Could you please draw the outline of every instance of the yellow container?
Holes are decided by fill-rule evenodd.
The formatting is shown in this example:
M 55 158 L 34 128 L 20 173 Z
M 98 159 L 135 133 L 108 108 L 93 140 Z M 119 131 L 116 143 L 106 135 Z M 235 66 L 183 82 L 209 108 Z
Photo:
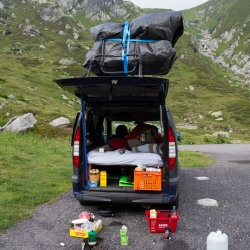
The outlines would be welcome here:
M 87 231 L 83 231 L 73 228 L 71 228 L 70 231 L 70 236 L 73 237 L 84 238 L 88 238 L 89 236 Z M 102 228 L 102 223 L 101 223 L 96 231 L 97 232 L 99 232 Z
M 105 171 L 100 171 L 100 186 L 107 186 L 107 172 Z
M 150 210 L 150 218 L 157 218 L 157 213 L 155 209 L 151 209 L 153 210 Z

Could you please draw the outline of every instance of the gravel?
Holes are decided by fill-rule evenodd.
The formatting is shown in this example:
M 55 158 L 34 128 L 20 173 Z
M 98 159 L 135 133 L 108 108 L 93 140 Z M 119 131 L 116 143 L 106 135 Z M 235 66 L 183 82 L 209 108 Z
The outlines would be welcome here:
M 205 153 L 218 160 L 213 166 L 209 167 L 194 169 L 181 169 L 180 198 L 180 205 L 178 211 L 181 219 L 178 223 L 177 230 L 172 239 L 168 240 L 164 239 L 162 234 L 155 234 L 149 233 L 148 226 L 145 216 L 145 212 L 139 205 L 115 205 L 116 213 L 116 217 L 100 217 L 103 222 L 103 228 L 97 235 L 105 240 L 103 249 L 108 250 L 118 249 L 135 250 L 163 250 L 167 249 L 172 250 L 206 250 L 206 239 L 210 232 L 220 230 L 228 235 L 229 243 L 229 249 L 234 250 L 245 250 L 250 248 L 249 240 L 250 230 L 249 224 L 250 218 L 250 195 L 247 193 L 250 189 L 250 153 L 242 154 L 237 154 L 237 150 L 229 153 Z M 74 197 L 72 191 L 69 191 L 53 204 L 45 204 L 39 207 L 32 218 L 22 222 L 10 229 L 0 236 L 0 249 L 5 250 L 48 250 L 61 249 L 82 250 L 81 243 L 83 239 L 70 237 L 68 223 L 77 218 L 78 214 L 83 211 L 89 211 L 93 213 L 98 217 L 97 208 L 100 204 L 85 206 L 81 206 Z M 120 246 L 119 230 L 123 224 L 127 226 L 129 231 L 129 246 Z M 219 206 L 211 206 L 209 207 L 198 205 L 197 200 L 206 198 L 217 200 Z M 201 177 L 201 176 L 210 178 L 207 180 L 198 180 L 194 177 Z M 156 209 L 167 209 L 163 206 L 155 206 Z

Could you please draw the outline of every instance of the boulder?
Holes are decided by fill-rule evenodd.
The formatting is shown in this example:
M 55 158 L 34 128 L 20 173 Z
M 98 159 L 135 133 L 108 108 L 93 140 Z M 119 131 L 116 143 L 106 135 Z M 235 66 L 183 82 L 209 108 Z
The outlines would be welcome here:
M 3 36 L 7 36 L 11 34 L 12 32 L 8 30 L 4 30 L 3 32 Z
M 52 125 L 54 127 L 67 126 L 71 124 L 69 119 L 64 117 L 60 117 L 60 118 L 55 119 L 49 123 L 51 124 L 49 125 Z
M 57 33 L 62 36 L 66 36 L 66 33 L 63 31 L 61 30 Z
M 36 123 L 37 121 L 33 115 L 32 113 L 28 113 L 22 116 L 12 118 L 9 122 L 2 127 L 3 130 L 10 131 L 14 133 L 25 132 L 32 128 Z
M 76 63 L 75 59 L 71 58 L 72 59 L 62 58 L 59 62 L 59 64 L 64 65 L 72 65 L 76 64 Z
M 217 136 L 216 137 L 220 136 L 229 138 L 230 136 L 230 134 L 228 132 L 218 131 L 214 133 L 213 132 L 213 136 Z
M 217 118 L 221 116 L 222 116 L 222 112 L 220 111 L 216 112 L 209 113 L 212 114 L 210 115 Z
M 41 32 L 33 25 L 29 25 L 25 27 L 23 31 L 23 35 L 38 36 L 42 35 L 41 34 Z

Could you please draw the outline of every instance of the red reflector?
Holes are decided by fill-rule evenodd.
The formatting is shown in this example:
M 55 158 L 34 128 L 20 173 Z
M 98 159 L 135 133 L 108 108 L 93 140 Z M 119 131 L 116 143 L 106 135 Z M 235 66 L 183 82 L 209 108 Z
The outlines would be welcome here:
M 76 141 L 80 141 L 80 128 L 79 126 L 76 130 L 75 136 L 74 139 L 74 143 Z
M 169 162 L 168 166 L 169 170 L 173 170 L 175 167 L 176 157 L 172 157 L 176 155 L 175 140 L 175 138 L 172 130 L 169 126 L 168 128 L 168 132 L 169 148 Z
M 175 166 L 176 158 L 169 158 L 169 170 L 173 170 Z
M 79 156 L 73 156 L 73 161 L 74 167 L 79 168 Z
M 169 127 L 168 130 L 168 135 L 169 139 L 168 137 L 169 141 L 170 142 L 175 142 L 175 140 L 172 129 Z
M 80 127 L 77 127 L 76 132 L 74 137 L 73 152 L 73 163 L 75 168 L 79 168 L 80 164 L 80 159 L 79 155 L 80 155 L 79 149 L 80 135 Z

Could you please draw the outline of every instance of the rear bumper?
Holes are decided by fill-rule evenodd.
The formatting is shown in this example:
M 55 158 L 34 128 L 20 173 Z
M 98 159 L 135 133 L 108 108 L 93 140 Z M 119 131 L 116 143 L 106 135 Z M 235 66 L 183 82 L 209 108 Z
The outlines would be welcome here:
M 118 192 L 120 193 L 111 192 L 107 193 L 101 192 L 86 191 L 83 193 L 76 193 L 74 194 L 77 200 L 82 201 L 96 202 L 111 203 L 129 203 L 140 204 L 144 203 L 153 204 L 168 204 L 173 202 L 175 196 L 168 196 L 161 194 L 163 193 L 156 195 L 155 193 L 153 194 L 143 195 L 139 193 L 138 194 L 124 193 Z
M 170 179 L 170 185 L 165 187 L 164 191 L 160 192 L 154 191 L 136 191 L 134 190 L 131 192 L 113 191 L 109 190 L 105 191 L 101 191 L 90 189 L 92 190 L 86 190 L 79 192 L 74 192 L 76 199 L 80 201 L 93 202 L 109 203 L 113 203 L 142 204 L 169 204 L 173 202 L 177 196 L 179 191 L 179 178 L 173 178 L 171 183 L 171 177 Z

